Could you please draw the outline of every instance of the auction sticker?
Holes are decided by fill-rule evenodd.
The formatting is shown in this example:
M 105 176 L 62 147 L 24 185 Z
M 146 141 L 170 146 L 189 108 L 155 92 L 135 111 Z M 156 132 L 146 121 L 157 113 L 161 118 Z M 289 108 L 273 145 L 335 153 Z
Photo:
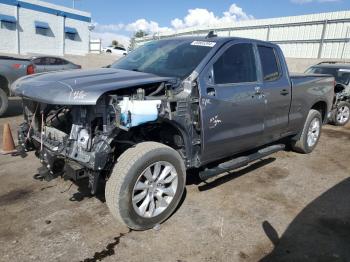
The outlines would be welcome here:
M 191 45 L 198 46 L 213 47 L 217 44 L 215 42 L 199 41 L 193 41 L 191 44 Z

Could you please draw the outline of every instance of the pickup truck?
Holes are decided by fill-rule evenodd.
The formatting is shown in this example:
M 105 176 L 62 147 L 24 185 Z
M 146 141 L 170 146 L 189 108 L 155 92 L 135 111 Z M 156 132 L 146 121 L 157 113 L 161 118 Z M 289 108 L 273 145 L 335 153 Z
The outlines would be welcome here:
M 35 73 L 35 65 L 28 59 L 17 58 L 5 56 L 0 56 L 0 117 L 6 112 L 8 105 L 8 97 L 12 95 L 10 90 L 10 86 L 14 81 L 23 76 Z
M 107 204 L 114 217 L 132 229 L 143 230 L 151 228 L 167 219 L 175 210 L 183 194 L 186 183 L 186 169 L 196 169 L 201 179 L 206 180 L 230 170 L 241 167 L 284 148 L 282 140 L 288 142 L 295 151 L 308 154 L 313 151 L 320 137 L 322 124 L 326 121 L 331 108 L 334 92 L 334 77 L 326 75 L 304 75 L 290 76 L 281 49 L 276 45 L 262 41 L 238 38 L 226 38 L 209 35 L 205 37 L 171 38 L 148 43 L 113 64 L 110 68 L 52 73 L 24 77 L 13 84 L 12 89 L 18 95 L 23 97 L 25 121 L 20 127 L 18 135 L 19 145 L 25 150 L 35 150 L 43 165 L 38 172 L 42 178 L 49 179 L 62 176 L 77 180 L 85 178 L 93 194 L 105 183 L 105 195 Z

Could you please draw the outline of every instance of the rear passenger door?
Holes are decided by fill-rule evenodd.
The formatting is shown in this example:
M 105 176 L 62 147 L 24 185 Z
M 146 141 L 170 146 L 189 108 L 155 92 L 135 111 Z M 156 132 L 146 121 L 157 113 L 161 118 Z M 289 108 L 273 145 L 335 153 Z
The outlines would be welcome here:
M 289 113 L 291 98 L 291 85 L 289 79 L 286 65 L 282 63 L 285 63 L 279 58 L 283 55 L 280 49 L 276 48 L 274 45 L 264 44 L 258 44 L 257 48 L 260 59 L 261 69 L 262 89 L 265 102 L 265 110 L 264 123 L 265 127 L 264 134 L 264 141 L 267 143 L 280 138 L 283 133 L 287 131 L 289 120 Z
M 253 148 L 260 144 L 263 135 L 264 125 L 264 103 L 258 83 L 257 64 L 257 55 L 254 47 L 251 43 L 241 42 L 232 42 L 218 52 L 200 75 L 200 100 L 202 135 L 202 148 L 201 161 L 205 163 L 249 149 Z

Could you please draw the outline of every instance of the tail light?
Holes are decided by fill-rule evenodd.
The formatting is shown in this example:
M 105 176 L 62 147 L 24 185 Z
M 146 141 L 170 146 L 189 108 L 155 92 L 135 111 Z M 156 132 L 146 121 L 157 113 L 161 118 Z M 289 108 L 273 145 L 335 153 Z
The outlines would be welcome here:
M 35 74 L 35 66 L 32 64 L 31 64 L 27 66 L 27 75 Z
M 81 65 L 77 65 L 77 69 L 82 69 L 82 66 Z

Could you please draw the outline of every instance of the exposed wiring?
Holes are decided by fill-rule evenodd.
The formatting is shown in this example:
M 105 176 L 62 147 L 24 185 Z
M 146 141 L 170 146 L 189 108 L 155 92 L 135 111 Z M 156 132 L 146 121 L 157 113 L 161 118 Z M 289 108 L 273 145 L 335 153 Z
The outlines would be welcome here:
M 37 104 L 36 107 L 35 111 L 30 122 L 29 128 L 28 131 L 26 138 L 26 140 L 25 140 L 26 142 L 29 138 L 31 129 L 32 129 L 32 124 L 37 111 L 38 105 L 40 104 Z
M 152 96 L 156 95 L 165 88 L 165 86 L 164 82 L 162 83 L 161 83 L 157 89 L 153 92 L 148 95 L 148 96 Z
M 41 139 L 40 145 L 41 143 L 40 147 L 40 151 L 44 150 L 43 149 L 43 141 L 44 125 L 44 115 L 42 112 L 41 117 L 41 136 L 40 141 Z

